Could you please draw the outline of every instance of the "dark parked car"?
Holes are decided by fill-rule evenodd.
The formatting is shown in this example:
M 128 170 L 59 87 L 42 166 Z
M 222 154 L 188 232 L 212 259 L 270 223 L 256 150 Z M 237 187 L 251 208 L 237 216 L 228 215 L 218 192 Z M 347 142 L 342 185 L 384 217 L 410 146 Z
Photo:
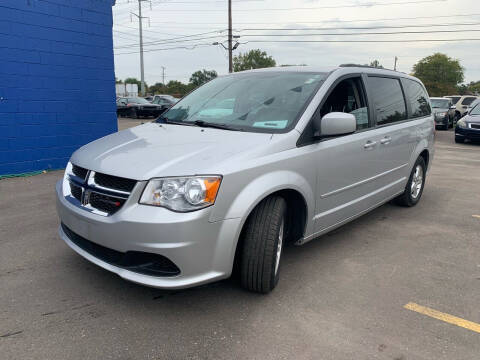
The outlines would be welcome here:
M 150 103 L 146 100 L 142 98 L 136 97 L 130 98 L 122 97 L 117 99 L 117 115 L 119 116 L 135 118 L 152 116 L 157 117 L 163 113 L 168 107 Z
M 179 101 L 180 100 L 170 95 L 155 95 L 152 100 L 153 105 L 154 104 L 166 106 L 169 108 Z
M 447 98 L 435 97 L 431 97 L 430 100 L 432 108 L 435 118 L 435 123 L 436 127 L 441 126 L 443 129 L 448 130 L 450 126 L 454 127 L 455 109 L 451 100 Z
M 476 103 L 478 104 L 470 110 L 470 112 L 457 122 L 455 129 L 455 143 L 462 143 L 466 140 L 471 140 L 480 141 L 480 103 Z

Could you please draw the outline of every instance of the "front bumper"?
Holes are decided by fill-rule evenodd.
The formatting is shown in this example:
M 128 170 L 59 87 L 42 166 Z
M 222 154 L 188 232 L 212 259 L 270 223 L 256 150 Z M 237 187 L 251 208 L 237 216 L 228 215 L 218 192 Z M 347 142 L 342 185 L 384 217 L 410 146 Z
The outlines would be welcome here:
M 71 248 L 88 260 L 107 270 L 115 273 L 126 280 L 153 287 L 169 289 L 185 288 L 229 277 L 231 273 L 237 240 L 240 232 L 241 219 L 237 218 L 214 222 L 209 221 L 211 208 L 188 213 L 178 213 L 162 208 L 137 204 L 141 191 L 139 182 L 122 209 L 110 216 L 102 216 L 89 212 L 65 199 L 62 188 L 62 180 L 56 184 L 57 202 L 57 211 L 62 223 L 76 234 L 94 243 L 119 252 L 137 251 L 162 255 L 172 261 L 181 270 L 179 275 L 167 277 L 150 276 L 113 265 L 98 258 L 76 245 L 60 226 L 59 235 Z
M 449 122 L 449 120 L 448 115 L 446 116 L 441 117 L 439 116 L 435 116 L 435 124 L 437 125 L 448 126 Z
M 455 136 L 458 137 L 470 140 L 480 141 L 480 129 L 462 128 L 461 129 L 458 125 L 455 129 Z

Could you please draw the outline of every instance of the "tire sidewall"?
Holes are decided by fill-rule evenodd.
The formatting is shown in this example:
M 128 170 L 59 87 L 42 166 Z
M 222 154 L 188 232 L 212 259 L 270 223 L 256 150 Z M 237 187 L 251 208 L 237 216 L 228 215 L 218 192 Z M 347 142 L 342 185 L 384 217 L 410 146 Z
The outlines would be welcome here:
M 275 237 L 275 241 L 274 246 L 275 251 L 274 253 L 275 255 L 272 261 L 271 268 L 271 289 L 275 288 L 278 283 L 280 277 L 279 275 L 281 271 L 282 265 L 283 250 L 284 250 L 286 239 L 287 220 L 286 217 L 286 204 L 284 201 L 283 205 L 282 214 L 279 219 L 279 224 L 281 224 L 283 219 L 284 228 L 283 233 L 282 246 L 282 250 L 280 254 L 280 260 L 278 268 L 277 273 L 275 273 L 275 266 L 277 258 L 277 254 L 276 250 L 278 246 L 280 227 L 281 226 L 277 226 Z
M 417 204 L 421 198 L 422 197 L 425 184 L 426 176 L 426 165 L 424 160 L 423 157 L 419 157 L 416 161 L 411 172 L 406 188 L 407 201 L 408 201 L 410 206 L 413 206 Z M 423 172 L 422 183 L 422 187 L 419 194 L 416 198 L 413 198 L 411 192 L 411 185 L 412 183 L 415 170 L 419 164 L 422 168 Z

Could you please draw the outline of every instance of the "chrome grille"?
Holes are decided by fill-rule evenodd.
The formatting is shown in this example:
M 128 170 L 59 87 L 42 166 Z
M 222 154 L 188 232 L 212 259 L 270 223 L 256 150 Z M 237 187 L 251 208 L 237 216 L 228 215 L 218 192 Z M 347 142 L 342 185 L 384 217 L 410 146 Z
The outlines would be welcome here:
M 475 129 L 480 129 L 480 124 L 472 123 L 470 123 L 470 128 Z
M 137 181 L 135 180 L 113 176 L 85 169 L 72 164 L 68 165 L 65 179 L 68 183 L 66 188 L 68 192 L 64 195 L 77 205 L 90 211 L 104 216 L 108 216 L 113 214 L 120 210 L 127 200 Z

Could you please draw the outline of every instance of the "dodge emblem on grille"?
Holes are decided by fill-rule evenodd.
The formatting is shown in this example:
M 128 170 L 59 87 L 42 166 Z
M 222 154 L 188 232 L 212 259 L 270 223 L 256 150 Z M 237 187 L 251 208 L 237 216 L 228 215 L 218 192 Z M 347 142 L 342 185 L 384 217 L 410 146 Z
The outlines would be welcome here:
M 89 204 L 90 200 L 91 190 L 87 189 L 84 189 L 83 192 L 82 196 L 82 200 L 81 202 L 84 206 L 88 204 Z

